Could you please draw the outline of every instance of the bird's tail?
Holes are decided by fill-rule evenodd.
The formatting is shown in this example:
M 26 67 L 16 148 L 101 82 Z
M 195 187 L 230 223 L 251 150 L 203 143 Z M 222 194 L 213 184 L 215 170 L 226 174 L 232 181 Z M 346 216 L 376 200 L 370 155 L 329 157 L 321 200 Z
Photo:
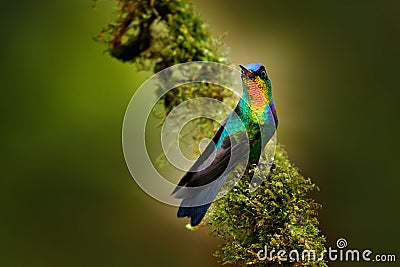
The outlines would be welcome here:
M 190 226 L 193 227 L 198 225 L 202 220 L 211 204 L 211 203 L 200 206 L 192 207 L 184 207 L 180 206 L 178 210 L 177 216 L 180 218 L 183 217 L 189 217 L 190 219 Z
M 225 180 L 227 175 L 224 175 L 213 182 L 204 187 L 205 188 L 198 192 L 193 196 L 189 198 L 184 198 L 182 201 L 178 210 L 177 216 L 180 218 L 184 217 L 188 217 L 191 219 L 190 224 L 192 227 L 196 226 L 201 222 L 205 215 L 212 202 L 213 202 L 221 188 Z

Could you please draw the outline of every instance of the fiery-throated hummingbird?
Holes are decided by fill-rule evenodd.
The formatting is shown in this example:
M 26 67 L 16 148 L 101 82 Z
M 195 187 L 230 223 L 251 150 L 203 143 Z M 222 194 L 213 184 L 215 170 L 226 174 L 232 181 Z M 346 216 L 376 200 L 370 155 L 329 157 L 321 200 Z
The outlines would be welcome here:
M 265 146 L 275 133 L 278 122 L 277 115 L 272 95 L 272 90 L 271 83 L 264 66 L 258 63 L 253 63 L 244 67 L 240 64 L 243 93 L 236 107 L 228 116 L 214 136 L 212 140 L 197 160 L 185 175 L 183 176 L 172 194 L 174 197 L 182 199 L 177 215 L 179 217 L 188 217 L 191 219 L 189 227 L 197 226 L 205 216 L 206 212 L 220 190 L 230 171 L 245 159 L 248 159 L 246 171 L 259 163 L 261 154 Z

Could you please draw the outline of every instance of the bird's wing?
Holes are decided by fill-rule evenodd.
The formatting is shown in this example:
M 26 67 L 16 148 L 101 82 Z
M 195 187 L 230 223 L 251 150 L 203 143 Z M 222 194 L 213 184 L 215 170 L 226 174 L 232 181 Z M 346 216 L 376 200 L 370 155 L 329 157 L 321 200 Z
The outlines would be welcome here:
M 235 142 L 235 139 L 230 137 L 229 135 L 225 137 L 220 146 L 215 151 L 215 144 L 217 144 L 221 137 L 227 122 L 227 120 L 225 120 L 209 144 L 201 155 L 187 173 L 183 176 L 172 194 L 181 199 L 176 193 L 181 189 L 185 187 L 197 187 L 209 184 L 219 178 L 223 173 L 231 170 L 245 157 L 248 152 L 248 147 L 246 150 L 246 142 Z M 241 141 L 246 134 L 245 130 L 234 134 Z

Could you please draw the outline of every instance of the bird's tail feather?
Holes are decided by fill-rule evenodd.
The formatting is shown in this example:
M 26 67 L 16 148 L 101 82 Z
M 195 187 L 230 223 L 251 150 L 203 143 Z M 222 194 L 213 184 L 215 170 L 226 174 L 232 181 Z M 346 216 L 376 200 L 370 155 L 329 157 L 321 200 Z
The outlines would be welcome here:
M 201 222 L 205 215 L 211 203 L 205 205 L 194 207 L 179 207 L 178 213 L 178 217 L 188 217 L 192 220 L 190 220 L 190 224 L 192 227 L 196 226 Z
M 188 217 L 191 219 L 190 226 L 195 226 L 199 224 L 204 217 L 208 209 L 220 190 L 227 176 L 225 175 L 207 186 L 197 194 L 190 198 L 183 199 L 178 210 L 177 216 L 180 218 L 183 217 Z

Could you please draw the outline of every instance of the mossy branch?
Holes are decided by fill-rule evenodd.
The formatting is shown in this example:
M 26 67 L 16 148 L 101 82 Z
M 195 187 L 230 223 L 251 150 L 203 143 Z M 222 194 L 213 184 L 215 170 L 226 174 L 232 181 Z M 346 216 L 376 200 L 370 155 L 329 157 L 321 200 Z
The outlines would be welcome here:
M 264 173 L 264 184 L 252 193 L 247 190 L 249 177 L 245 177 L 224 197 L 214 203 L 209 211 L 207 220 L 213 234 L 222 238 L 223 243 L 215 254 L 223 263 L 233 263 L 242 266 L 274 266 L 278 265 L 291 266 L 327 266 L 324 260 L 307 259 L 303 261 L 294 261 L 280 262 L 277 257 L 264 261 L 258 260 L 257 251 L 267 246 L 269 251 L 296 250 L 300 253 L 305 250 L 313 250 L 319 253 L 324 250 L 325 239 L 318 228 L 317 212 L 321 206 L 308 197 L 308 192 L 319 189 L 310 179 L 302 176 L 297 169 L 291 164 L 283 147 L 278 145 L 275 154 L 275 168 L 266 177 Z M 105 43 L 111 56 L 121 61 L 134 63 L 140 68 L 157 72 L 175 64 L 191 61 L 209 61 L 228 64 L 226 49 L 219 38 L 213 36 L 208 27 L 194 10 L 191 2 L 187 0 L 172 0 L 166 1 L 144 0 L 116 0 L 118 8 L 115 21 L 105 27 L 100 33 L 97 39 Z M 204 96 L 228 102 L 232 95 L 230 91 L 218 86 L 201 84 L 169 91 L 163 98 L 163 104 L 167 113 L 175 107 L 188 99 Z M 213 127 L 199 127 L 199 137 L 212 136 Z M 209 120 L 200 120 L 201 124 L 209 123 Z

